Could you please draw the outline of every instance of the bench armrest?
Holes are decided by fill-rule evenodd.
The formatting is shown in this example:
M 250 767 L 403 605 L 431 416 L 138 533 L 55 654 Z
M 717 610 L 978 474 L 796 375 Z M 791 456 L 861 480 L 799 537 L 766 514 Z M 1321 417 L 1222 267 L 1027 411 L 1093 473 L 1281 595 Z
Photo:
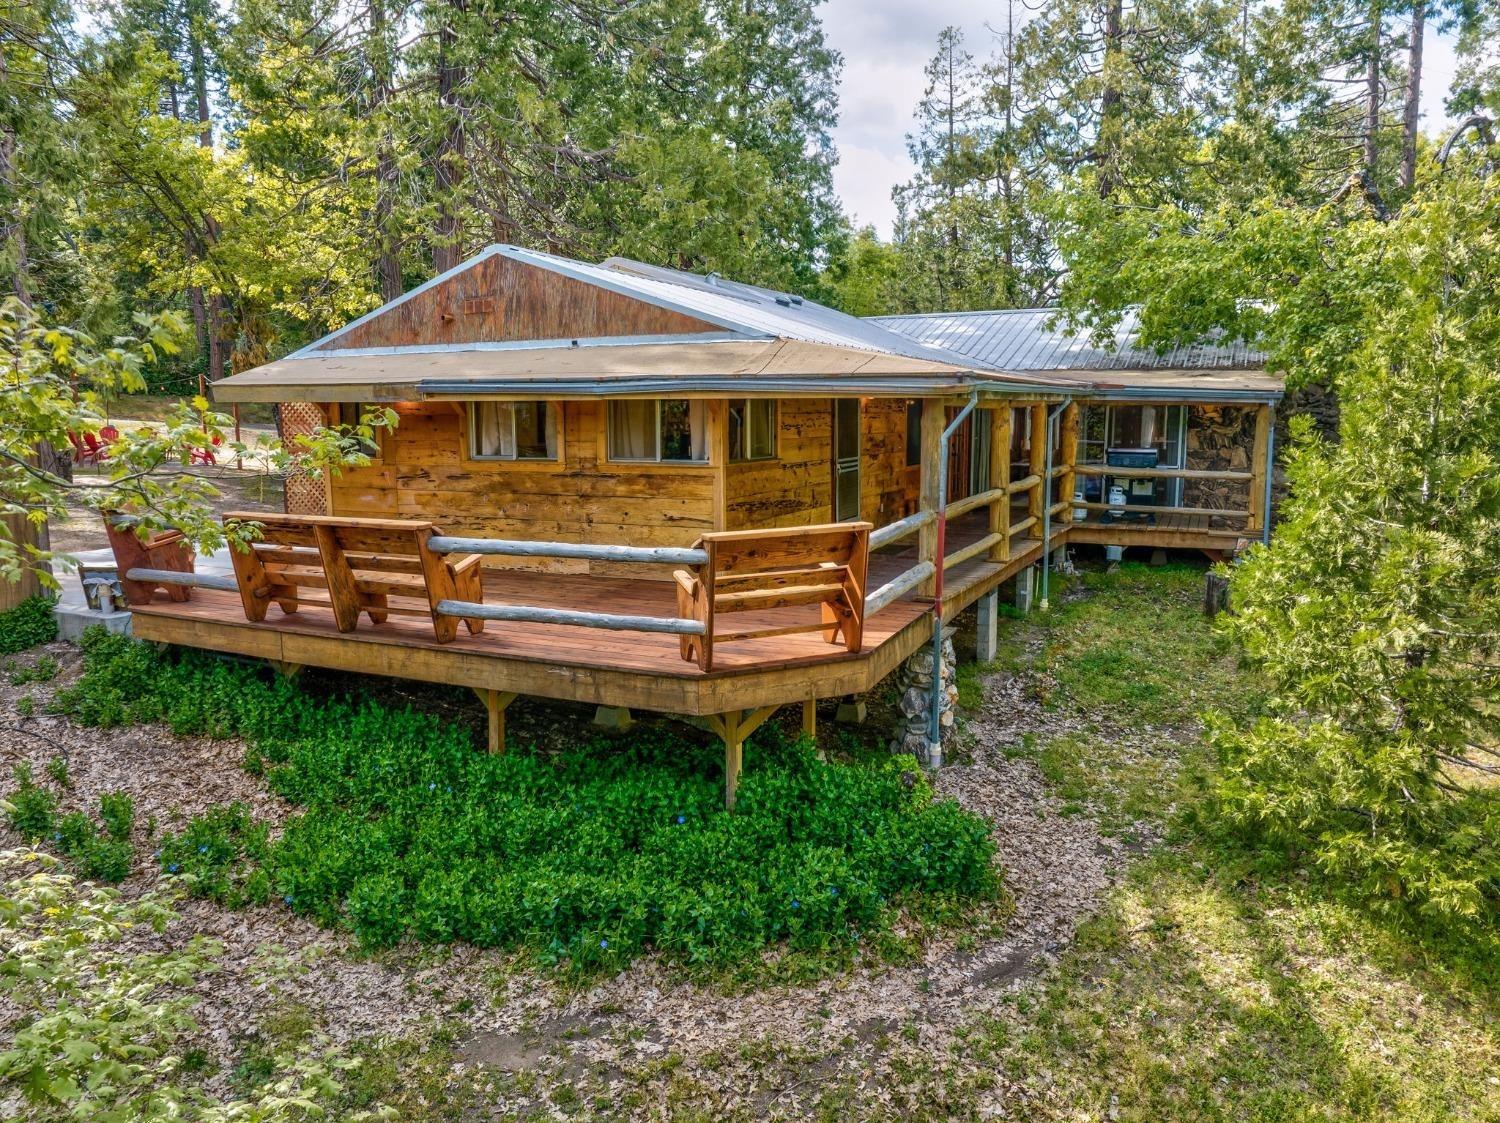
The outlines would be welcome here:
M 698 585 L 698 578 L 694 575 L 684 570 L 678 569 L 673 572 L 673 576 L 678 585 L 685 591 L 690 594 L 694 592 Z
M 469 554 L 448 562 L 454 575 L 461 575 L 481 563 L 483 557 L 478 554 Z

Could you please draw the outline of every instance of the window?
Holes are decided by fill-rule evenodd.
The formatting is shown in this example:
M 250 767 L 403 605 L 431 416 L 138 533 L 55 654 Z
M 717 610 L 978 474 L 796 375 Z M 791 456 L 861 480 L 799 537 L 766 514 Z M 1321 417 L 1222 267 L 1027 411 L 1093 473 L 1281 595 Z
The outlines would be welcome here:
M 1104 405 L 1090 404 L 1083 409 L 1078 462 L 1093 465 L 1106 465 L 1108 450 L 1122 448 L 1151 448 L 1157 451 L 1159 468 L 1180 468 L 1184 466 L 1186 409 L 1179 405 Z M 1157 502 L 1174 505 L 1180 502 L 1183 482 L 1178 479 L 1155 479 L 1154 486 Z M 1106 477 L 1084 477 L 1085 496 L 1088 500 L 1102 502 L 1107 490 Z
M 521 402 L 473 402 L 469 408 L 469 448 L 471 458 L 482 460 L 557 460 L 557 435 L 556 412 L 546 401 L 525 401 Z
M 609 401 L 607 430 L 608 457 L 613 460 L 680 462 L 706 462 L 708 458 L 707 404 L 701 400 L 628 399 Z
M 905 462 L 907 467 L 918 466 L 921 461 L 921 422 L 923 410 L 923 403 L 921 399 L 915 399 L 908 403 L 906 418 L 906 441 Z
M 747 461 L 773 459 L 776 454 L 777 409 L 775 400 L 741 399 L 728 402 L 728 452 L 730 461 Z
M 354 431 L 361 423 L 363 405 L 356 402 L 331 403 L 328 408 L 329 427 L 339 430 L 356 441 L 359 451 L 373 460 L 382 454 L 378 439 L 369 439 L 358 435 Z

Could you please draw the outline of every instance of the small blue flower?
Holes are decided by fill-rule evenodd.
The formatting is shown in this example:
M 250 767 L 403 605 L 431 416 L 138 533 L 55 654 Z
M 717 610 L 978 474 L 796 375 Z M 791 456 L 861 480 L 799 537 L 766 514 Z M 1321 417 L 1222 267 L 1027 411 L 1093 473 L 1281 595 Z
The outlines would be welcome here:
M 435 782 L 429 784 L 429 791 L 436 791 L 436 786 Z
M 174 874 L 180 871 L 180 866 L 176 863 L 170 863 L 167 868 L 168 872 Z
M 795 910 L 800 908 L 800 903 L 795 899 L 791 901 L 791 908 Z
M 676 819 L 678 824 L 685 824 L 686 820 L 685 815 L 679 814 Z
M 61 832 L 54 832 L 53 837 L 52 835 L 54 841 L 60 842 L 62 838 Z
M 293 895 L 289 894 L 285 894 L 283 897 L 283 901 L 285 905 L 291 906 L 294 900 Z
M 837 896 L 839 891 L 835 885 L 834 887 L 830 887 L 829 891 L 831 896 Z
M 201 854 L 207 854 L 209 847 L 205 844 L 198 846 L 198 852 Z
M 608 949 L 608 939 L 601 939 L 600 944 L 601 949 Z

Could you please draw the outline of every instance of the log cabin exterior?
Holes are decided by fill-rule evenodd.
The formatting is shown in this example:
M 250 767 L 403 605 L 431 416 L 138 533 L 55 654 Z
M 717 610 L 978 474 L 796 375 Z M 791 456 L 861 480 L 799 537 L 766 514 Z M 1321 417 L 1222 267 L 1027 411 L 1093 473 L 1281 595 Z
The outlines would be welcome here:
M 520 693 L 672 713 L 707 724 L 726 744 L 726 797 L 732 805 L 743 739 L 779 705 L 800 702 L 810 730 L 817 699 L 867 691 L 934 636 L 942 615 L 962 610 L 1070 540 L 1180 545 L 1220 552 L 1265 523 L 1254 501 L 1267 467 L 1269 390 L 1241 398 L 1084 369 L 1012 368 L 989 354 L 926 340 L 941 319 L 861 321 L 790 294 L 614 259 L 595 265 L 509 246 L 496 246 L 294 354 L 215 384 L 218 402 L 276 402 L 284 437 L 323 424 L 346 424 L 369 402 L 391 406 L 400 422 L 368 449 L 369 463 L 324 480 L 288 480 L 288 515 L 312 516 L 266 558 L 333 600 L 334 614 L 298 610 L 302 590 L 203 579 L 187 603 L 157 596 L 133 607 L 140 637 L 265 658 L 285 668 L 313 665 L 472 686 L 487 706 L 492 750 L 504 749 L 504 707 Z M 1132 386 L 1183 430 L 1186 409 L 1259 408 L 1250 430 L 1258 441 L 1241 527 L 1120 526 L 1090 502 L 1072 503 L 1075 486 L 1096 474 L 1094 427 L 1120 428 Z M 442 600 L 419 574 L 441 572 L 430 552 L 481 556 L 481 593 Z M 414 536 L 419 562 L 329 551 L 339 534 L 356 540 Z M 1178 508 L 1201 502 L 1183 487 L 1219 481 L 1209 471 L 1162 469 Z M 427 594 L 430 622 L 389 614 L 386 591 Z M 251 619 L 252 592 L 284 607 Z M 360 571 L 404 565 L 404 578 Z M 466 635 L 457 618 L 490 626 Z

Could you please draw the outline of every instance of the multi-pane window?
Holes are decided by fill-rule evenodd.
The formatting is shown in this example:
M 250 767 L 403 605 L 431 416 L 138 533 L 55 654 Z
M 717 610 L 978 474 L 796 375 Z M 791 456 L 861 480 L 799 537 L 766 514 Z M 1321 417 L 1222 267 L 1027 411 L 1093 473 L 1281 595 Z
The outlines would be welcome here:
M 557 460 L 557 434 L 556 411 L 546 401 L 523 401 L 519 402 L 475 402 L 470 405 L 469 447 L 471 459 L 488 460 Z
M 380 458 L 381 451 L 378 441 L 366 438 L 356 432 L 361 423 L 363 405 L 357 402 L 331 403 L 328 409 L 330 427 L 340 430 L 355 440 L 361 453 L 372 459 Z
M 608 455 L 611 460 L 681 462 L 706 462 L 708 458 L 707 404 L 702 400 L 624 399 L 608 402 Z
M 739 399 L 728 402 L 728 451 L 730 461 L 742 461 L 772 459 L 776 454 L 776 432 L 777 416 L 776 401 L 767 399 Z

